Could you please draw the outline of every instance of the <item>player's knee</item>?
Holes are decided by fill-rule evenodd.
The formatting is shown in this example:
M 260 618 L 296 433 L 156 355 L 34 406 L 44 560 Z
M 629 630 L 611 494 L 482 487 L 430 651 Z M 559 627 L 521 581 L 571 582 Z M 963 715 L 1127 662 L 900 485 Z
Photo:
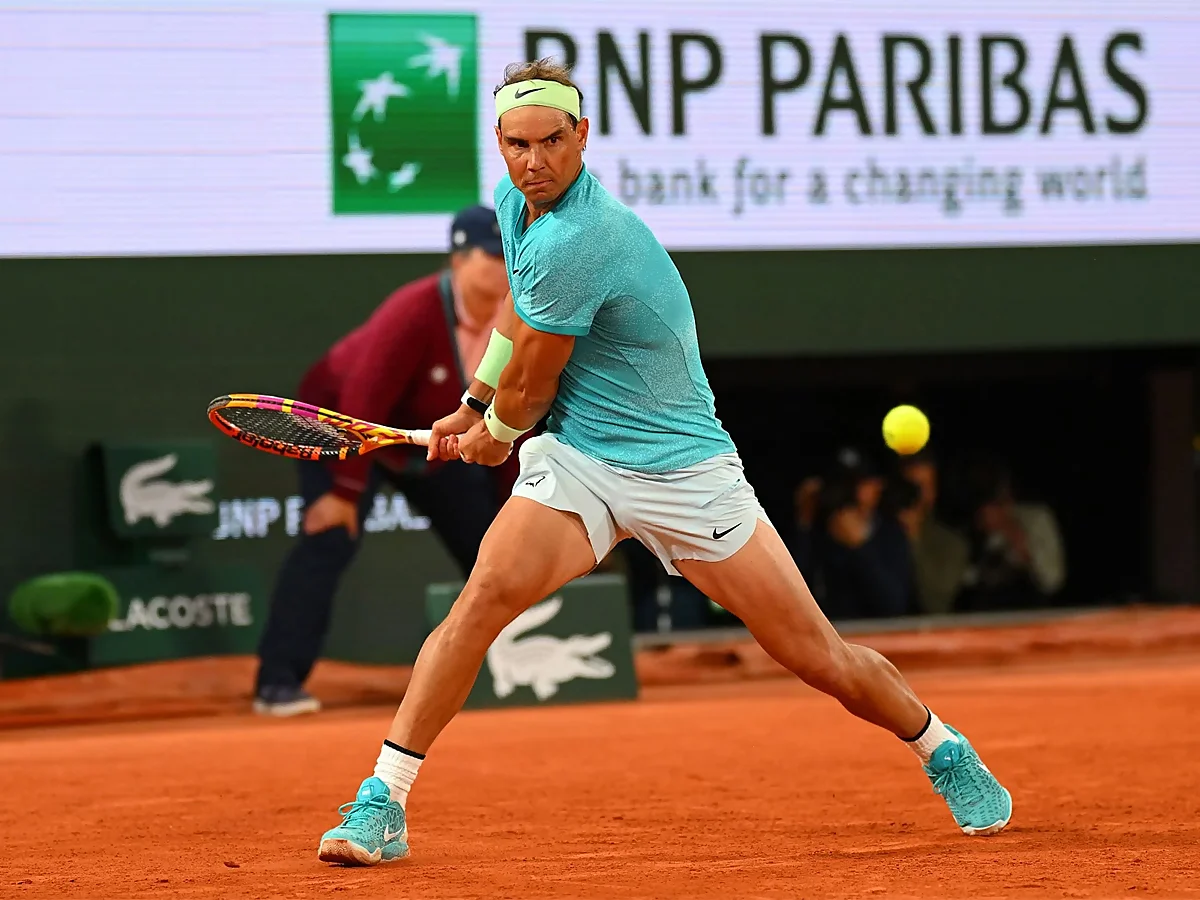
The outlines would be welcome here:
M 528 590 L 518 573 L 514 572 L 511 566 L 498 566 L 477 562 L 463 592 L 473 604 L 502 609 L 521 608 L 528 603 Z
M 529 604 L 528 592 L 507 572 L 477 566 L 455 603 L 452 613 L 456 626 L 467 630 L 485 633 L 489 642 L 498 634 L 501 628 Z

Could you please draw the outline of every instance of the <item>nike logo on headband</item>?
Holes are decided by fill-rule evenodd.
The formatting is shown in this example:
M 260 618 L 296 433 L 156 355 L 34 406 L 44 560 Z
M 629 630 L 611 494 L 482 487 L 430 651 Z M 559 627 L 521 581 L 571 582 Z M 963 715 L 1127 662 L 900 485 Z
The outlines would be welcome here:
M 523 91 L 519 91 L 515 92 L 514 96 L 516 99 L 520 99 L 532 93 L 539 91 L 544 90 L 544 88 L 540 87 Z

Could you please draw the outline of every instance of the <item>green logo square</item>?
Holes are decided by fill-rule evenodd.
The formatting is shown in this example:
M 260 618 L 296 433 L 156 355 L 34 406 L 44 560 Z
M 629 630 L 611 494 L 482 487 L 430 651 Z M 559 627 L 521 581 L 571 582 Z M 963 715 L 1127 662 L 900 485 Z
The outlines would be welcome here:
M 590 575 L 574 580 L 559 591 L 521 613 L 501 631 L 489 647 L 485 662 L 465 703 L 466 708 L 533 705 L 637 699 L 638 685 L 634 664 L 627 589 L 623 578 L 610 575 Z M 426 611 L 431 630 L 444 620 L 462 590 L 462 583 L 434 583 L 426 587 Z
M 476 16 L 459 14 L 329 14 L 329 42 L 334 214 L 397 214 L 454 212 L 480 201 L 477 118 L 478 58 Z
M 102 446 L 109 520 L 115 534 L 124 539 L 165 536 L 210 535 L 217 522 L 217 507 L 211 495 L 216 482 L 216 456 L 209 441 L 188 441 L 168 444 L 106 444 Z

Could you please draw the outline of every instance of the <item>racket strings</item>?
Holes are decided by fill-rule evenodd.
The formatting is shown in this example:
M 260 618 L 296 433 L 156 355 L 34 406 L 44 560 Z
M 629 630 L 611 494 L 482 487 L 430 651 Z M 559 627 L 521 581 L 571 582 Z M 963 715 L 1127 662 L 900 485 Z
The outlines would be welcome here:
M 352 433 L 339 428 L 331 423 L 278 410 L 237 407 L 226 407 L 220 413 L 228 422 L 238 428 L 265 438 L 290 444 L 300 447 L 314 447 L 329 450 L 360 446 L 362 441 Z

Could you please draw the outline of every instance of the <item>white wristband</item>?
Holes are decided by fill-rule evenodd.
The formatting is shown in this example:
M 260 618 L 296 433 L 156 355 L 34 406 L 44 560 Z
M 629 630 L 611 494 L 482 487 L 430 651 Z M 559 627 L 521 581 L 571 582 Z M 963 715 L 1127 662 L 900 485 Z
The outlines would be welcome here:
M 506 425 L 496 416 L 493 406 L 489 406 L 484 415 L 485 426 L 491 435 L 498 441 L 505 443 L 511 443 L 531 429 L 515 429 Z

